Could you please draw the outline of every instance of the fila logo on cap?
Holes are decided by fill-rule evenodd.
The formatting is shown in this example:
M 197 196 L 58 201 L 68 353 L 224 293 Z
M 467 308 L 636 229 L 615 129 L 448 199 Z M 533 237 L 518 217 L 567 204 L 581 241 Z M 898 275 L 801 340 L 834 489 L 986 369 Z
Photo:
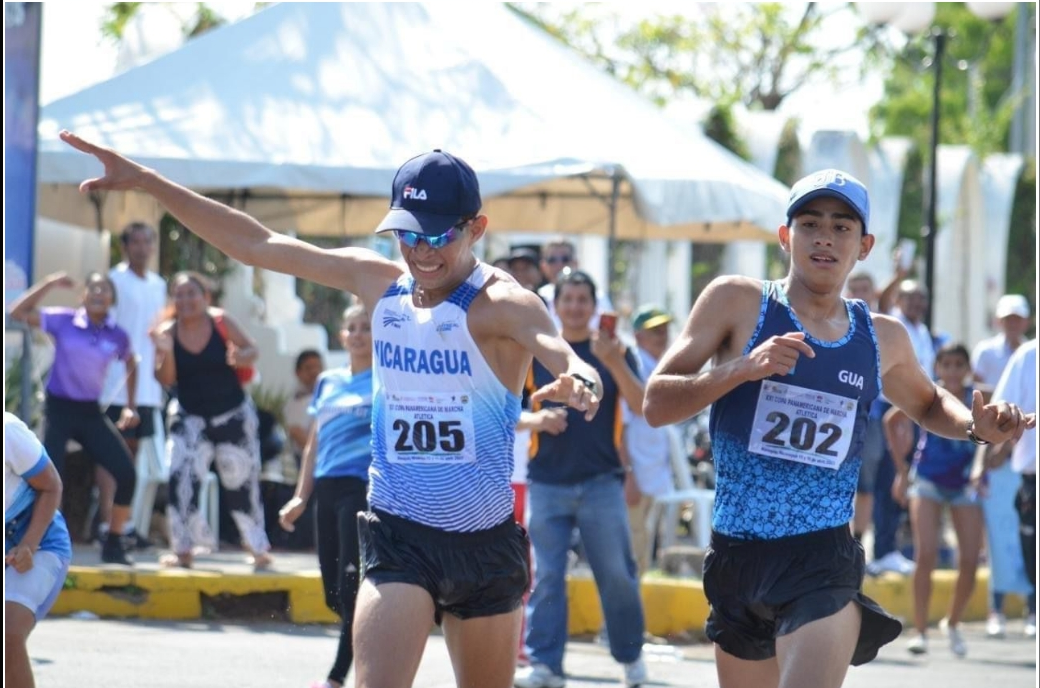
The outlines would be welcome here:
M 405 198 L 416 200 L 428 200 L 426 192 L 424 189 L 417 189 L 409 185 L 404 188 L 402 196 Z

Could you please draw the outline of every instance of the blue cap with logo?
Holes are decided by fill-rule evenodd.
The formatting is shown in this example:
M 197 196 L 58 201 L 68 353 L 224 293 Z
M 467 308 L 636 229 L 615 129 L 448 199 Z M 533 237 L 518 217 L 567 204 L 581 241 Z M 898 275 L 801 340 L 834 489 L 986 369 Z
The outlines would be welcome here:
M 477 215 L 482 205 L 477 177 L 472 168 L 462 160 L 439 149 L 411 158 L 398 169 L 393 182 L 390 210 L 376 229 L 376 233 L 394 230 L 403 230 L 438 237 L 463 220 Z
M 793 185 L 789 199 L 787 211 L 788 226 L 801 209 L 812 200 L 822 197 L 831 197 L 842 201 L 849 205 L 858 216 L 863 226 L 864 233 L 868 232 L 870 209 L 868 193 L 864 184 L 848 173 L 835 169 L 825 169 L 811 174 L 801 179 Z

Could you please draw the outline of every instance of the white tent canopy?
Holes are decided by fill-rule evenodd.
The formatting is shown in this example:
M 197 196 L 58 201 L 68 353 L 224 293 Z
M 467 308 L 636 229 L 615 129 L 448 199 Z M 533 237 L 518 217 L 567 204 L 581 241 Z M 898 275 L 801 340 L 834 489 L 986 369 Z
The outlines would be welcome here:
M 783 218 L 787 189 L 694 130 L 678 128 L 650 104 L 500 4 L 363 4 L 283 3 L 192 40 L 179 50 L 42 108 L 40 128 L 39 213 L 78 225 L 116 227 L 125 219 L 157 216 L 156 205 L 134 194 L 109 195 L 98 207 L 75 193 L 73 186 L 101 171 L 93 159 L 64 146 L 56 136 L 63 127 L 118 150 L 189 187 L 224 198 L 273 227 L 308 234 L 368 234 L 384 214 L 394 171 L 405 159 L 437 147 L 465 158 L 478 172 L 493 230 L 612 234 L 618 237 L 704 240 L 769 239 Z

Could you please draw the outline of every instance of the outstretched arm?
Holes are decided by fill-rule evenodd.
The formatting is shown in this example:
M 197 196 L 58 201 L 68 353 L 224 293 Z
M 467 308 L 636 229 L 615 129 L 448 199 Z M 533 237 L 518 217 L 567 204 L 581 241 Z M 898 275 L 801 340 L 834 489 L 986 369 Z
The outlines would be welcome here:
M 993 443 L 1019 439 L 1026 429 L 1036 426 L 1035 414 L 1024 414 L 1017 405 L 1004 402 L 986 404 L 982 393 L 976 389 L 973 395 L 972 406 L 970 410 L 957 398 L 933 382 L 919 365 L 908 335 L 902 324 L 891 317 L 874 314 L 873 318 L 880 348 L 883 388 L 890 401 L 914 421 L 931 433 L 954 439 L 965 439 L 970 426 L 977 438 Z
M 372 303 L 401 272 L 400 267 L 373 251 L 359 248 L 322 249 L 292 237 L 272 231 L 246 214 L 198 194 L 167 179 L 155 171 L 133 162 L 111 149 L 93 144 L 67 131 L 60 133 L 61 139 L 78 150 L 96 157 L 104 166 L 104 176 L 81 182 L 80 191 L 138 189 L 150 194 L 186 227 L 227 255 L 247 264 L 292 275 L 359 295 L 364 303 Z

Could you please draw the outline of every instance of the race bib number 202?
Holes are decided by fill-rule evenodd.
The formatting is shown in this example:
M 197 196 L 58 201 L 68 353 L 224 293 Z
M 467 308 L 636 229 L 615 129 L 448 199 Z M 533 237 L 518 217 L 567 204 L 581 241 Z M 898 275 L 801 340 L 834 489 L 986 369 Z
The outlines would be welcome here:
M 476 461 L 472 404 L 470 395 L 455 393 L 424 393 L 392 393 L 386 395 L 386 410 L 384 428 L 387 441 L 387 458 L 391 463 L 471 463 Z
M 750 452 L 786 460 L 837 470 L 848 454 L 851 444 L 858 400 L 787 384 L 766 380 L 762 384 L 756 408 L 749 446 Z

